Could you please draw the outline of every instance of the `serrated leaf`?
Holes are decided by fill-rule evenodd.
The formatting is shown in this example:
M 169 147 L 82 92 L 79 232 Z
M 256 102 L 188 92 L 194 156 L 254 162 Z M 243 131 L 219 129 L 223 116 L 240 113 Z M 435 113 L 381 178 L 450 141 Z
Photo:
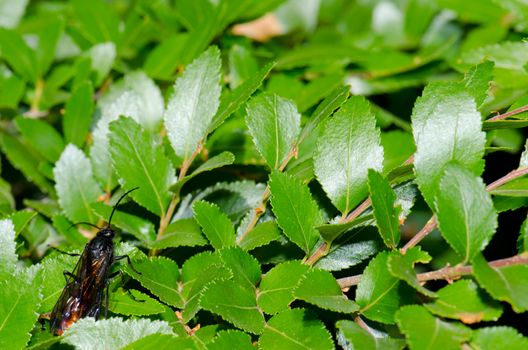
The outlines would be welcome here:
M 18 258 L 16 253 L 15 232 L 15 228 L 12 221 L 9 219 L 0 220 L 0 274 L 3 276 L 7 276 L 11 274 L 15 271 Z
M 508 182 L 501 186 L 489 192 L 493 195 L 513 197 L 528 197 L 528 178 L 524 177 L 521 177 Z
M 57 162 L 65 146 L 61 135 L 48 123 L 41 120 L 21 117 L 17 117 L 15 120 L 17 127 L 23 136 L 32 147 L 34 148 L 51 163 Z
M 238 247 L 231 247 L 229 248 L 225 248 L 219 251 L 220 257 L 225 267 L 229 269 L 233 274 L 233 280 L 238 284 L 252 290 L 255 289 L 255 285 L 261 279 L 261 272 L 259 262 L 250 254 Z
M 253 98 L 246 104 L 246 123 L 257 149 L 271 169 L 279 169 L 285 160 L 297 139 L 300 129 L 300 115 L 293 102 L 276 95 L 266 93 Z
M 4 280 L 0 282 L 0 348 L 5 349 L 20 349 L 25 347 L 30 338 L 30 332 L 38 318 L 37 310 L 40 302 L 39 287 L 32 284 L 32 280 L 23 274 L 15 276 L 11 276 L 8 280 Z
M 172 247 L 187 246 L 201 246 L 209 244 L 203 236 L 200 227 L 194 219 L 182 219 L 173 222 L 168 225 L 163 236 L 159 239 L 150 243 L 150 247 L 154 249 L 163 249 Z
M 431 256 L 426 251 L 422 251 L 419 247 L 414 247 L 406 251 L 404 255 L 399 252 L 393 252 L 389 255 L 388 262 L 388 267 L 391 274 L 395 277 L 399 278 L 424 295 L 435 298 L 436 294 L 422 286 L 417 277 L 414 268 L 415 263 L 427 263 L 431 260 Z
M 88 57 L 90 61 L 90 67 L 93 72 L 95 72 L 95 86 L 100 86 L 109 73 L 113 65 L 117 55 L 117 49 L 115 43 L 111 42 L 105 42 L 94 45 L 83 54 L 84 57 Z
M 367 101 L 363 97 L 355 96 L 347 101 L 332 118 L 326 120 L 323 124 L 323 130 L 319 136 L 317 143 L 317 147 L 314 157 L 314 169 L 318 180 L 334 205 L 345 215 L 367 196 L 367 172 L 369 168 L 381 171 L 383 162 L 383 149 L 380 144 L 380 134 L 375 124 L 375 118 Z
M 349 268 L 350 267 L 355 266 L 376 253 L 380 250 L 381 244 L 372 240 L 353 243 L 339 245 L 333 244 L 328 254 L 319 260 L 317 262 L 314 266 L 321 269 L 329 271 L 337 271 Z
M 360 349 L 365 350 L 400 350 L 404 345 L 402 340 L 391 338 L 387 336 L 381 337 L 375 336 L 359 326 L 358 324 L 352 321 L 342 320 L 335 323 L 338 330 L 337 337 L 338 344 L 346 350 Z
M 250 231 L 246 235 L 239 245 L 244 250 L 248 251 L 258 247 L 263 246 L 271 242 L 280 238 L 280 234 L 279 229 L 276 222 L 272 221 L 266 221 L 256 226 Z
M 442 317 L 458 319 L 467 324 L 477 323 L 483 321 L 495 321 L 502 315 L 502 306 L 497 302 L 490 299 L 483 291 L 479 290 L 475 282 L 471 280 L 464 279 L 445 286 L 436 293 L 437 299 L 429 303 L 423 305 L 431 312 Z
M 67 329 L 63 335 L 61 342 L 74 346 L 77 349 L 93 349 L 91 350 L 117 349 L 121 348 L 139 339 L 155 333 L 162 334 L 174 334 L 167 322 L 157 320 L 153 321 L 146 319 L 132 319 L 124 320 L 120 318 L 111 318 L 97 321 L 93 318 L 83 318 Z
M 58 201 L 66 216 L 73 222 L 96 222 L 96 218 L 92 211 L 91 204 L 95 202 L 102 193 L 102 191 L 93 177 L 92 167 L 86 155 L 74 145 L 69 144 L 64 150 L 54 169 L 55 185 L 58 197 Z
M 173 349 L 192 350 L 200 350 L 201 348 L 196 344 L 192 338 L 188 337 L 177 337 L 173 335 L 167 334 L 163 334 L 156 333 L 143 337 L 136 341 L 130 343 L 125 347 L 120 349 L 125 350 L 134 350 L 138 349 L 145 350 Z
M 368 183 L 374 215 L 379 232 L 384 242 L 388 247 L 393 249 L 397 247 L 400 239 L 399 224 L 399 213 L 401 209 L 395 206 L 396 196 L 388 181 L 383 178 L 379 173 L 369 168 L 368 175 Z
M 86 82 L 76 88 L 73 92 L 70 98 L 66 103 L 64 116 L 62 121 L 62 125 L 66 142 L 71 143 L 79 147 L 83 145 L 90 128 L 92 120 L 92 116 L 94 107 L 93 102 L 93 90 L 92 85 L 88 82 Z
M 397 323 L 401 331 L 405 334 L 409 346 L 411 350 L 418 349 L 460 349 L 462 343 L 470 339 L 472 333 L 470 329 L 459 324 L 445 322 L 432 316 L 425 308 L 415 305 L 402 307 L 396 316 Z
M 182 281 L 183 287 L 181 294 L 184 300 L 183 321 L 187 322 L 198 312 L 201 306 L 200 304 L 201 294 L 208 284 L 220 279 L 227 279 L 232 277 L 232 272 L 225 267 L 218 254 L 212 254 L 209 252 L 203 252 L 195 255 L 186 261 L 182 267 Z
M 201 304 L 203 308 L 221 316 L 225 320 L 246 331 L 256 334 L 261 334 L 265 325 L 265 320 L 262 312 L 257 305 L 255 290 L 247 289 L 246 286 L 239 284 L 234 281 L 221 280 L 212 283 L 208 285 L 201 298 Z
M 23 229 L 27 227 L 27 226 L 31 221 L 33 219 L 38 215 L 38 213 L 33 211 L 27 210 L 21 210 L 10 214 L 8 218 L 12 220 L 15 230 L 15 236 L 18 236 Z
M 293 260 L 277 265 L 266 273 L 259 285 L 259 290 L 257 297 L 259 307 L 265 312 L 269 314 L 275 314 L 288 309 L 288 305 L 295 299 L 293 292 L 304 275 L 309 270 L 308 266 L 298 261 Z
M 220 75 L 221 63 L 219 50 L 215 47 L 211 47 L 188 65 L 181 77 L 177 79 L 174 88 L 174 93 L 168 103 L 164 116 L 164 120 L 170 142 L 176 154 L 183 159 L 188 159 L 198 146 L 199 142 L 206 137 L 208 128 L 218 108 L 221 88 L 220 83 Z
M 490 83 L 493 78 L 493 73 L 494 63 L 490 61 L 486 61 L 479 64 L 469 70 L 464 77 L 463 84 L 466 89 L 474 98 L 478 108 L 482 105 L 485 100 L 487 96 L 487 92 L 490 87 Z
M 513 328 L 502 326 L 496 327 L 487 327 L 478 329 L 475 331 L 470 344 L 474 348 L 481 350 L 499 350 L 522 349 L 528 348 L 528 338 L 525 337 Z
M 481 179 L 465 169 L 457 165 L 452 164 L 447 166 L 440 183 L 440 190 L 436 196 L 436 209 L 438 225 L 443 236 L 462 258 L 464 262 L 470 261 L 473 257 L 484 249 L 493 235 L 497 226 L 497 214 L 493 207 L 493 203 Z
M 195 218 L 202 228 L 204 234 L 215 249 L 220 249 L 237 245 L 235 244 L 235 234 L 233 226 L 229 218 L 216 205 L 203 201 L 194 202 L 193 209 L 195 214 Z
M 40 287 L 41 299 L 40 307 L 36 311 L 43 312 L 50 312 L 57 301 L 66 284 L 65 278 L 63 274 L 64 271 L 72 271 L 79 258 L 70 256 L 64 254 L 60 254 L 55 257 L 46 259 L 38 265 L 39 269 L 36 274 L 34 283 Z
M 113 164 L 124 188 L 128 190 L 139 186 L 139 191 L 134 191 L 130 195 L 137 202 L 152 212 L 162 217 L 165 213 L 171 196 L 168 189 L 175 181 L 175 172 L 169 160 L 157 144 L 153 136 L 145 131 L 131 118 L 121 118 L 110 124 L 110 151 Z
M 229 94 L 224 93 L 221 97 L 220 103 L 218 110 L 209 127 L 209 132 L 213 131 L 225 121 L 232 113 L 236 112 L 243 103 L 247 101 L 252 94 L 258 89 L 266 77 L 274 66 L 273 61 L 265 66 L 256 74 L 235 89 Z
M 109 310 L 114 313 L 128 316 L 135 315 L 141 316 L 159 314 L 165 310 L 164 306 L 156 300 L 143 293 L 136 290 L 131 290 L 125 291 L 121 289 L 118 291 L 110 294 L 109 301 Z
M 485 259 L 479 254 L 473 260 L 473 274 L 482 288 L 483 288 L 494 298 L 498 300 L 508 302 L 512 307 L 515 312 L 520 313 L 528 310 L 528 299 L 525 297 L 528 292 L 528 265 L 513 265 L 496 268 L 489 266 Z
M 360 307 L 359 312 L 368 318 L 378 322 L 391 324 L 395 323 L 394 315 L 401 305 L 405 303 L 404 293 L 400 292 L 401 286 L 401 281 L 390 274 L 388 270 L 388 264 L 389 253 L 383 252 L 378 254 L 375 258 L 371 260 L 363 272 L 361 279 L 356 291 L 356 302 Z
M 240 331 L 234 330 L 228 330 L 219 332 L 212 342 L 207 344 L 207 348 L 211 350 L 222 350 L 229 349 L 250 350 L 254 350 L 255 348 L 252 343 L 251 337 L 246 333 Z
M 313 269 L 305 274 L 296 288 L 294 294 L 296 298 L 300 299 L 324 309 L 344 313 L 351 313 L 356 311 L 360 308 L 357 304 L 347 298 L 342 292 L 335 278 L 329 272 L 317 269 Z
M 443 167 L 449 162 L 455 161 L 469 169 L 474 175 L 480 175 L 483 169 L 483 163 L 482 158 L 484 154 L 485 136 L 481 129 L 481 114 L 477 111 L 474 99 L 462 86 L 454 84 L 429 84 L 425 89 L 421 97 L 416 100 L 412 115 L 413 133 L 417 149 L 414 161 L 416 180 L 425 199 L 430 207 L 434 209 L 434 199 L 439 190 Z
M 276 172 L 271 174 L 269 183 L 271 194 L 271 201 L 274 213 L 277 219 L 278 224 L 289 239 L 303 250 L 307 255 L 317 242 L 319 238 L 319 234 L 315 227 L 322 223 L 322 218 L 316 203 L 312 198 L 309 188 L 300 181 L 287 174 Z
M 528 216 L 527 216 L 522 225 L 520 231 L 519 236 L 517 240 L 517 248 L 519 253 L 522 253 L 528 251 Z
M 152 293 L 160 298 L 164 302 L 170 305 L 182 308 L 184 302 L 178 288 L 180 276 L 178 265 L 171 259 L 163 257 L 151 257 L 147 259 L 137 260 L 133 261 L 133 267 L 142 274 L 138 274 L 129 266 L 125 266 L 125 272 L 132 277 L 141 283 L 142 286 L 146 288 Z
M 305 349 L 315 349 L 322 350 L 335 348 L 330 334 L 326 329 L 321 321 L 308 311 L 303 309 L 287 310 L 271 318 L 268 322 L 259 340 L 259 349 L 266 350 L 282 350 Z

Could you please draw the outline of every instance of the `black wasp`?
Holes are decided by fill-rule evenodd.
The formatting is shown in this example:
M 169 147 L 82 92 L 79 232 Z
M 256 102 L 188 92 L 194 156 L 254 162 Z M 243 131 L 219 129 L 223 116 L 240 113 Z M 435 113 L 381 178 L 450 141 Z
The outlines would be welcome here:
M 107 226 L 99 228 L 97 234 L 85 247 L 82 254 L 68 254 L 80 257 L 73 271 L 74 272 L 64 271 L 67 283 L 50 316 L 50 326 L 52 334 L 61 335 L 70 326 L 81 318 L 88 317 L 98 318 L 104 302 L 105 308 L 105 318 L 108 308 L 108 290 L 110 280 L 121 272 L 110 273 L 110 269 L 115 262 L 126 258 L 131 267 L 135 271 L 128 255 L 114 256 L 114 246 L 113 239 L 116 233 L 110 228 L 112 217 L 121 200 L 137 188 L 134 188 L 121 196 L 113 208 Z

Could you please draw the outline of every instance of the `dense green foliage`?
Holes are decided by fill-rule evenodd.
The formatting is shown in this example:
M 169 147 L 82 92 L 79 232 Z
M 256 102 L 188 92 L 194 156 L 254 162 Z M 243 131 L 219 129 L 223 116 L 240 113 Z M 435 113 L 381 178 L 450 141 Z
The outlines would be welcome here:
M 515 323 L 528 308 L 528 219 L 520 228 L 501 218 L 526 218 L 528 153 L 523 127 L 528 126 L 528 44 L 522 40 L 528 33 L 528 5 L 522 0 L 178 0 L 54 1 L 0 0 L 0 148 L 2 153 L 0 187 L 0 348 L 162 349 L 434 349 L 528 349 L 527 326 Z M 47 317 L 65 286 L 63 270 L 72 271 L 78 258 L 52 250 L 51 246 L 78 254 L 98 230 L 80 222 L 104 226 L 118 197 L 137 186 L 113 216 L 117 255 L 129 254 L 132 262 L 113 265 L 124 274 L 110 282 L 107 319 L 79 319 L 61 337 L 50 335 Z

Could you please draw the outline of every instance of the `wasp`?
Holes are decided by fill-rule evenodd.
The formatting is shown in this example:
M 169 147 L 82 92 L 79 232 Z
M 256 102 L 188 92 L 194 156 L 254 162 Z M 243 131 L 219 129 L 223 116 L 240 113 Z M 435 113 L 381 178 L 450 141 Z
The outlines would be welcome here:
M 62 335 L 65 330 L 81 318 L 90 317 L 99 318 L 104 303 L 105 318 L 108 310 L 108 290 L 111 279 L 117 276 L 121 271 L 111 273 L 111 267 L 119 260 L 126 259 L 131 268 L 138 273 L 132 265 L 128 255 L 115 256 L 113 239 L 116 233 L 111 227 L 111 221 L 115 211 L 122 199 L 138 188 L 134 188 L 121 196 L 113 208 L 106 226 L 102 228 L 86 223 L 99 229 L 95 237 L 87 243 L 81 254 L 66 254 L 80 257 L 72 272 L 67 271 L 63 272 L 66 279 L 66 284 L 50 316 L 50 324 L 51 332 L 56 335 Z

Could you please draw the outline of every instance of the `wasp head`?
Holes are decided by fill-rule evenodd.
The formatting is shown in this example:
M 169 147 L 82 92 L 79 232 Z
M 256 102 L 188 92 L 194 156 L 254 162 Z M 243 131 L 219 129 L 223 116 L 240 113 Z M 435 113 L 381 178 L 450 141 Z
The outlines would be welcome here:
M 115 235 L 115 231 L 113 230 L 109 227 L 104 227 L 106 228 L 102 228 L 97 234 L 97 236 L 106 238 L 113 239 Z

